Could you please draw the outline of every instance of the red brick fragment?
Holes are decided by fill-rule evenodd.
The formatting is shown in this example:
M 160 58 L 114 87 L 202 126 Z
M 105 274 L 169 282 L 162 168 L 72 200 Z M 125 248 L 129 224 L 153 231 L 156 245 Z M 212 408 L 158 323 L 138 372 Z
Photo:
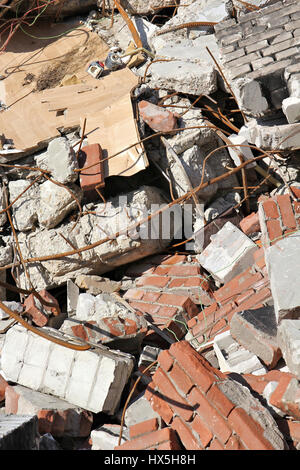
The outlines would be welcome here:
M 272 219 L 276 219 L 280 216 L 279 215 L 278 209 L 276 203 L 271 199 L 266 200 L 268 201 L 263 202 L 263 207 L 266 219 L 267 218 Z
M 243 408 L 238 407 L 233 409 L 228 418 L 228 422 L 233 429 L 239 436 L 242 441 L 245 445 L 248 450 L 274 450 L 274 449 L 270 442 L 265 439 L 264 435 L 264 429 L 256 422 L 249 416 Z
M 202 448 L 201 444 L 199 440 L 193 433 L 189 425 L 184 422 L 181 418 L 176 416 L 173 421 L 172 424 L 172 428 L 176 431 L 180 438 L 186 450 L 201 450 Z
M 260 231 L 260 225 L 258 212 L 252 212 L 252 213 L 243 219 L 241 220 L 240 225 L 241 230 L 247 235 Z
M 140 115 L 145 122 L 156 132 L 169 132 L 173 130 L 177 127 L 177 119 L 175 115 L 166 109 L 158 106 L 147 101 L 143 100 L 138 103 Z
M 124 443 L 120 446 L 116 446 L 114 450 L 144 450 L 157 449 L 157 445 L 158 446 L 164 443 L 172 443 L 172 448 L 178 449 L 179 445 L 175 434 L 173 430 L 169 428 L 165 428 L 146 434 L 131 440 Z
M 153 418 L 136 424 L 130 427 L 130 439 L 132 439 L 135 437 L 151 432 L 155 431 L 159 428 L 159 424 L 157 418 Z
M 270 220 L 266 222 L 268 235 L 271 244 L 272 244 L 276 243 L 281 237 L 282 239 L 282 234 L 283 234 L 279 220 Z
M 295 229 L 296 227 L 296 222 L 293 210 L 290 196 L 287 194 L 285 195 L 279 195 L 277 196 L 277 200 L 279 207 L 283 224 L 284 225 L 286 229 Z
M 24 302 L 24 314 L 29 315 L 37 326 L 45 326 L 48 322 L 49 316 L 52 314 L 56 316 L 61 313 L 58 301 L 48 292 L 44 289 L 38 293 L 43 300 L 50 303 L 54 304 L 54 308 L 41 303 L 38 298 L 31 293 Z
M 89 167 L 91 165 L 95 165 L 87 169 L 80 172 L 80 186 L 84 192 L 89 192 L 94 191 L 96 187 L 101 188 L 105 185 L 104 174 L 104 170 L 102 150 L 100 144 L 94 144 L 88 145 L 82 148 L 80 153 L 79 160 L 79 168 Z

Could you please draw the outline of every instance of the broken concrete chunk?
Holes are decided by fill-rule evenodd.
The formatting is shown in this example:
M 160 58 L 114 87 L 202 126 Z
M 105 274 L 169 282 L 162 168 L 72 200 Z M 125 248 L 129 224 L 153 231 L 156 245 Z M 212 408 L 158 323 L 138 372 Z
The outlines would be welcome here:
M 20 314 L 22 313 L 24 309 L 23 305 L 19 302 L 13 301 L 3 301 L 2 303 L 8 307 L 11 310 L 16 313 Z M 4 320 L 12 317 L 9 316 L 9 315 L 0 308 L 0 320 Z
M 10 181 L 8 185 L 9 193 L 9 199 L 11 204 L 25 189 L 26 191 L 13 205 L 12 208 L 12 218 L 14 225 L 15 229 L 19 231 L 28 231 L 34 229 L 38 218 L 37 214 L 37 210 L 39 202 L 39 186 L 35 184 L 26 190 L 30 184 L 29 180 L 18 180 L 16 181 Z
M 92 350 L 76 351 L 54 343 L 27 330 L 20 325 L 15 325 L 6 333 L 1 355 L 1 366 L 8 380 L 40 392 L 50 394 L 62 399 L 74 405 L 96 413 L 103 412 L 113 416 L 118 408 L 121 395 L 133 368 L 133 357 L 127 354 L 110 350 L 106 348 L 99 348 Z M 51 334 L 58 334 L 57 330 L 48 328 L 44 330 Z
M 103 277 L 94 275 L 78 275 L 75 280 L 75 284 L 80 288 L 86 290 L 88 294 L 97 295 L 103 293 L 111 293 L 118 292 L 121 288 L 121 282 L 112 280 L 108 278 Z
M 5 394 L 5 411 L 7 414 L 24 415 L 36 415 L 38 418 L 38 430 L 40 434 L 50 433 L 56 437 L 64 436 L 79 437 L 87 437 L 90 433 L 93 420 L 92 413 L 78 407 L 56 397 L 46 394 L 18 385 L 14 386 L 7 386 Z
M 256 355 L 243 347 L 236 341 L 232 338 L 230 331 L 225 332 L 215 336 L 213 344 L 214 350 L 218 359 L 221 372 L 235 372 L 241 374 L 251 373 L 255 375 L 264 375 L 267 371 Z
M 130 230 L 128 228 L 166 204 L 165 196 L 159 189 L 145 186 L 137 190 L 111 199 L 104 203 L 97 204 L 95 208 L 95 214 L 87 214 L 82 216 L 75 227 L 73 222 L 63 224 L 59 229 L 52 229 L 37 231 L 25 236 L 19 235 L 20 247 L 24 258 L 35 257 L 42 257 L 46 255 L 55 256 L 59 253 L 71 253 L 70 241 L 74 247 L 79 248 L 94 244 L 93 248 L 82 251 L 81 257 L 77 254 L 62 257 L 57 259 L 41 261 L 41 263 L 27 264 L 27 268 L 33 285 L 37 290 L 46 289 L 60 285 L 80 274 L 95 274 L 99 275 L 112 270 L 117 267 L 161 251 L 170 243 L 174 233 L 172 223 L 165 222 L 163 231 L 161 218 L 156 216 L 139 228 Z M 20 277 L 21 288 L 26 283 L 26 276 L 21 272 Z M 123 234 L 115 238 L 114 234 L 123 231 Z M 176 229 L 183 222 L 179 219 Z M 66 241 L 61 237 L 60 233 L 65 236 Z M 167 217 L 171 213 L 166 211 Z
M 125 419 L 124 421 L 127 428 L 129 428 L 134 425 L 142 422 L 149 419 L 156 418 L 160 418 L 159 414 L 154 411 L 151 406 L 149 402 L 145 396 L 144 392 L 143 392 L 130 402 L 126 410 L 125 415 Z
M 72 211 L 78 207 L 78 202 L 81 202 L 82 196 L 81 190 L 75 185 L 71 185 L 67 188 L 64 188 L 55 184 L 48 180 L 40 185 L 40 193 L 39 202 L 37 206 L 37 212 L 39 224 L 43 227 L 52 228 L 56 226 Z
M 231 142 L 234 147 L 228 147 L 228 151 L 236 166 L 238 166 L 241 164 L 241 160 L 238 155 L 239 151 L 242 155 L 242 160 L 247 161 L 245 160 L 250 160 L 254 158 L 254 156 L 250 147 L 248 146 L 249 144 L 245 138 L 241 135 L 232 134 L 229 138 Z M 256 166 L 256 162 L 253 162 L 247 166 L 247 169 Z
M 47 149 L 47 153 L 45 156 L 45 164 L 52 175 L 53 179 L 63 184 L 74 182 L 78 179 L 78 174 L 72 170 L 79 168 L 75 153 L 68 139 L 64 137 L 58 137 L 50 142 Z
M 121 426 L 116 424 L 104 424 L 91 432 L 91 438 L 92 446 L 91 450 L 113 450 L 118 445 Z M 129 430 L 124 427 L 122 433 L 121 444 L 125 442 L 129 439 Z
M 217 234 L 211 236 L 211 242 L 197 258 L 201 265 L 218 281 L 223 284 L 229 281 L 239 274 L 243 272 L 248 266 L 253 264 L 253 255 L 257 248 L 256 244 L 253 242 L 242 232 L 230 222 L 227 222 Z
M 76 314 L 76 311 L 79 294 L 79 289 L 77 286 L 72 280 L 68 279 L 67 284 L 67 308 L 68 316 L 70 317 Z
M 138 103 L 139 112 L 142 118 L 149 126 L 152 129 L 156 132 L 169 132 L 173 130 L 177 127 L 177 120 L 175 115 L 171 112 L 152 103 L 143 100 Z
M 300 320 L 289 320 L 283 319 L 278 327 L 278 343 L 282 351 L 282 354 L 290 371 L 300 380 Z
M 0 212 L 5 208 L 6 207 L 4 194 L 3 189 L 1 183 L 0 186 Z M 0 213 L 0 215 L 0 227 L 4 226 L 7 220 L 7 217 L 6 212 L 4 212 Z
M 37 439 L 39 435 L 38 432 L 38 421 L 36 416 L 28 415 L 23 416 L 7 415 L 0 415 L 0 451 L 9 450 L 13 451 L 18 450 L 37 450 Z
M 299 318 L 300 310 L 300 272 L 299 268 L 300 258 L 300 243 L 299 245 L 300 230 L 293 234 L 277 242 L 265 250 L 266 263 L 270 280 L 270 286 L 274 302 L 277 324 L 283 319 L 295 319 Z
M 230 334 L 239 344 L 256 355 L 264 364 L 270 368 L 274 367 L 282 356 L 277 340 L 277 325 L 275 315 L 274 308 L 269 306 L 270 307 L 263 307 L 258 309 L 242 311 L 234 314 L 230 323 Z
M 213 66 L 206 63 L 198 63 L 182 59 L 180 60 L 172 60 L 168 62 L 159 62 L 153 63 L 149 69 L 149 73 L 151 73 L 150 85 L 153 87 L 157 87 L 169 90 L 177 91 L 181 93 L 186 93 L 194 95 L 211 94 L 217 90 L 217 76 L 215 68 Z
M 283 112 L 285 115 L 289 124 L 292 124 L 300 121 L 300 98 L 298 97 L 293 97 L 291 96 L 283 100 L 282 104 L 282 108 Z
M 247 122 L 247 124 L 241 128 L 239 134 L 245 137 L 248 142 L 259 148 L 269 150 L 287 150 L 300 147 L 300 142 L 299 134 L 300 130 L 300 123 L 286 124 L 286 120 L 278 120 L 262 122 L 252 119 Z

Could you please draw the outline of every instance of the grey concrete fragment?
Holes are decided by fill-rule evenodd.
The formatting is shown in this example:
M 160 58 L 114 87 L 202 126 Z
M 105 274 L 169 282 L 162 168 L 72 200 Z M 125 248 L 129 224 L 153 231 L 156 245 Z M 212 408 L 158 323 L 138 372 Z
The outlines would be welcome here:
M 72 280 L 68 279 L 67 284 L 67 308 L 68 316 L 72 316 L 76 314 L 76 311 L 79 294 L 79 289 L 75 283 Z
M 74 182 L 78 179 L 78 174 L 72 170 L 79 168 L 75 153 L 68 139 L 64 137 L 60 137 L 55 139 L 54 139 L 49 143 L 45 157 L 45 164 L 48 170 L 51 172 L 53 179 L 61 183 L 69 183 Z
M 213 344 L 214 350 L 219 362 L 219 367 L 222 372 L 234 372 L 242 374 L 250 373 L 254 375 L 261 375 L 266 374 L 267 370 L 260 361 L 257 356 L 243 347 L 233 339 L 229 331 L 225 332 L 215 336 Z
M 91 432 L 91 436 L 92 446 L 91 450 L 113 450 L 118 445 L 121 426 L 116 424 L 104 424 Z M 125 427 L 123 427 L 122 437 L 120 443 L 122 444 L 129 439 L 129 430 Z
M 160 418 L 159 414 L 154 411 L 151 406 L 148 400 L 145 397 L 143 392 L 135 398 L 132 402 L 130 402 L 125 413 L 125 420 L 124 420 L 126 427 L 131 428 L 129 427 L 142 422 L 154 418 Z
M 6 207 L 4 195 L 2 186 L 0 183 L 0 211 L 1 211 Z M 6 212 L 4 212 L 0 214 L 0 227 L 4 226 L 7 220 L 7 217 Z
M 283 357 L 291 373 L 295 374 L 298 379 L 300 379 L 300 320 L 291 320 L 282 320 L 278 328 L 278 342 L 282 351 Z
M 3 301 L 3 304 L 13 311 L 19 314 L 21 314 L 22 313 L 24 309 L 22 304 L 20 302 L 10 301 Z M 12 317 L 9 316 L 9 315 L 0 308 L 0 320 L 4 320 Z
M 299 318 L 300 310 L 300 272 L 299 268 L 300 262 L 300 231 L 298 231 L 288 237 L 278 241 L 273 245 L 269 247 L 265 250 L 265 255 L 271 290 L 274 301 L 274 306 L 278 324 L 283 318 L 290 319 L 295 319 Z
M 150 82 L 152 87 L 157 87 L 194 95 L 206 94 L 210 94 L 216 91 L 217 87 L 217 75 L 214 67 L 204 62 L 202 64 L 183 59 L 181 60 L 173 60 L 169 62 L 155 62 L 149 69 L 149 73 L 151 73 L 151 78 Z
M 259 357 L 268 367 L 273 368 L 282 356 L 277 339 L 277 326 L 274 307 L 269 306 L 257 309 L 244 311 L 235 313 L 232 318 L 230 324 L 230 334 L 238 343 Z
M 73 350 L 47 340 L 26 329 L 20 325 L 15 325 L 6 333 L 1 355 L 1 366 L 7 379 L 16 383 L 40 392 L 56 396 L 74 405 L 96 413 L 101 412 L 113 415 L 117 410 L 122 392 L 128 380 L 133 368 L 133 356 L 117 351 L 112 351 L 104 347 L 82 351 Z M 49 334 L 56 334 L 61 338 L 70 340 L 70 338 L 54 329 L 45 328 Z
M 29 416 L 1 415 L 0 413 L 0 450 L 37 450 L 38 424 L 37 416 Z
M 97 295 L 103 293 L 109 293 L 118 292 L 121 288 L 121 282 L 112 280 L 108 278 L 103 277 L 94 275 L 80 275 L 75 278 L 75 283 L 80 289 L 85 289 L 88 294 Z
M 261 122 L 251 118 L 246 125 L 242 127 L 239 133 L 247 139 L 249 143 L 255 145 L 259 148 L 270 150 L 288 150 L 300 147 L 300 123 L 288 124 L 283 120 Z
M 52 228 L 56 226 L 73 210 L 78 209 L 78 205 L 77 201 L 81 202 L 83 194 L 80 188 L 75 185 L 69 185 L 68 188 L 64 188 L 53 183 L 48 180 L 43 183 L 39 186 L 40 191 L 39 204 L 38 202 L 37 210 L 38 220 L 41 227 Z
M 57 229 L 38 230 L 27 235 L 20 234 L 19 239 L 20 247 L 24 258 L 40 257 L 72 252 L 70 244 L 60 236 L 60 233 L 76 247 L 80 248 L 88 245 L 95 244 L 94 248 L 83 251 L 81 257 L 77 254 L 26 265 L 32 282 L 37 290 L 47 289 L 63 284 L 81 274 L 95 274 L 100 275 L 110 271 L 117 267 L 138 260 L 151 254 L 161 252 L 170 242 L 173 237 L 173 229 L 171 223 L 168 231 L 160 232 L 158 228 L 163 226 L 159 216 L 152 217 L 151 223 L 142 224 L 141 228 L 128 231 L 128 227 L 134 225 L 138 220 L 142 220 L 151 213 L 165 205 L 167 201 L 160 189 L 144 186 L 139 189 L 108 200 L 106 204 L 102 203 L 95 205 L 95 211 L 100 215 L 87 214 L 82 216 L 74 228 L 74 222 L 64 223 Z M 20 286 L 26 288 L 26 277 L 20 268 Z M 121 231 L 124 233 L 115 239 L 114 234 Z M 102 243 L 109 236 L 113 239 Z M 180 218 L 178 225 L 182 223 Z
M 249 265 L 253 264 L 253 255 L 257 248 L 256 244 L 250 240 L 247 236 L 230 222 L 227 222 L 217 234 L 211 236 L 211 242 L 197 258 L 200 263 L 213 277 L 215 279 L 221 283 L 226 283 L 245 270 Z
M 12 218 L 15 229 L 19 231 L 27 231 L 32 230 L 35 226 L 37 222 L 37 211 L 39 195 L 38 189 L 38 185 L 34 184 L 13 204 L 12 209 Z M 10 203 L 14 201 L 31 183 L 27 180 L 18 180 L 16 181 L 10 181 L 8 185 L 9 193 L 9 201 Z

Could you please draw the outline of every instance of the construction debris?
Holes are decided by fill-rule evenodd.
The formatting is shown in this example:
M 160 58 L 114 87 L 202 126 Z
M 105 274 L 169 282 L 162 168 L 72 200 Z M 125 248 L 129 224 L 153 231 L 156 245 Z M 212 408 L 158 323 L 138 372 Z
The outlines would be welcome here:
M 299 293 L 300 233 L 300 5 L 298 0 L 167 0 L 29 1 L 3 0 L 0 15 L 0 213 L 0 450 L 97 450 L 110 453 L 104 463 L 124 463 L 121 455 L 139 450 L 166 452 L 169 459 L 173 452 L 208 450 L 300 450 L 300 297 Z

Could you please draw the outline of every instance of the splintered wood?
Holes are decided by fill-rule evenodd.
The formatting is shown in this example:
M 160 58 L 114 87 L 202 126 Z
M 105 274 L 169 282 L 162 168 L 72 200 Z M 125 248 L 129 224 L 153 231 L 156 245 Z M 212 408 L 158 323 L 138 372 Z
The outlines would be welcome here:
M 145 169 L 149 164 L 141 143 L 127 150 L 122 151 L 140 140 L 134 118 L 130 95 L 130 91 L 137 85 L 138 79 L 130 70 L 126 68 L 107 74 L 96 80 L 87 73 L 87 66 L 94 60 L 104 60 L 107 54 L 108 48 L 98 35 L 82 27 L 70 30 L 74 25 L 59 24 L 42 30 L 40 26 L 36 36 L 42 37 L 59 35 L 66 31 L 70 31 L 55 40 L 34 39 L 19 32 L 12 38 L 5 53 L 0 56 L 0 73 L 6 77 L 0 84 L 0 99 L 8 108 L 0 113 L 0 133 L 7 139 L 11 140 L 15 149 L 23 152 L 8 155 L 0 154 L 1 161 L 19 158 L 25 155 L 46 147 L 49 141 L 61 135 L 60 131 L 67 132 L 81 127 L 86 118 L 85 134 L 89 144 L 100 144 L 105 158 L 120 152 L 116 157 L 106 160 L 105 176 L 118 175 L 129 176 Z M 78 84 L 61 86 L 63 78 L 74 75 Z M 36 34 L 30 29 L 31 36 Z M 47 88 L 47 70 L 49 76 Z

